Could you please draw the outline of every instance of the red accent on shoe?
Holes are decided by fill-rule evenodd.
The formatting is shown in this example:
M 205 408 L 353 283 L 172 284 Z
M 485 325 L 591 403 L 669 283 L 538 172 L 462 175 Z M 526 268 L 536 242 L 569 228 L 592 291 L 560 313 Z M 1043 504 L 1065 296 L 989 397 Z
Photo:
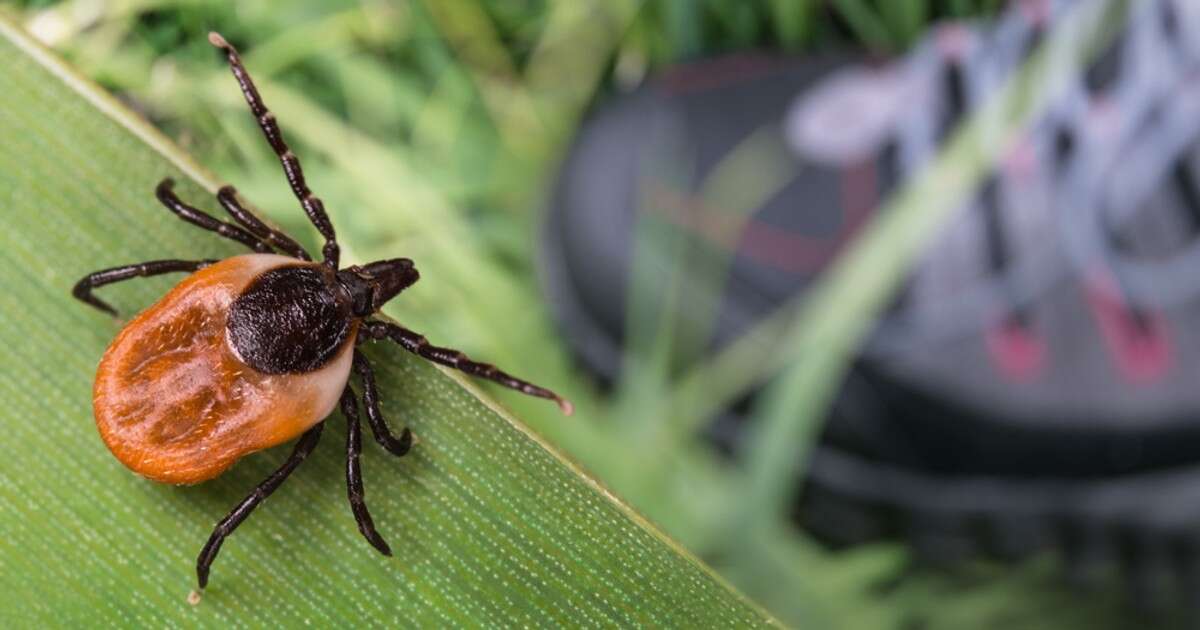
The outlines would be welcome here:
M 1173 360 L 1166 322 L 1158 312 L 1147 311 L 1141 324 L 1132 317 L 1129 306 L 1120 294 L 1114 281 L 1106 271 L 1089 273 L 1085 288 L 1087 299 L 1107 346 L 1112 353 L 1121 376 L 1131 383 L 1146 383 L 1156 381 L 1170 369 Z

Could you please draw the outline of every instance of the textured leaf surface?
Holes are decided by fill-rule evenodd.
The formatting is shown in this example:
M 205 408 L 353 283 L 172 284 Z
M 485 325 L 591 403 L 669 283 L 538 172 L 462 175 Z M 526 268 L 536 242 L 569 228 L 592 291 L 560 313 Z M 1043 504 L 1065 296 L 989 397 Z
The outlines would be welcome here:
M 222 257 L 238 252 L 235 247 L 175 219 L 153 201 L 153 185 L 164 176 L 176 177 L 180 196 L 214 212 L 211 180 L 148 126 L 34 46 L 8 23 L 0 20 L 0 284 L 0 410 L 0 623 L 3 627 L 220 624 L 329 626 L 353 623 L 438 627 L 497 624 L 558 625 L 742 626 L 772 622 L 672 542 L 478 393 L 469 382 L 387 347 L 368 352 L 378 367 L 386 413 L 396 426 L 407 423 L 421 440 L 409 457 L 393 459 L 368 439 L 364 463 L 368 501 L 396 557 L 382 558 L 360 538 L 346 503 L 343 472 L 345 428 L 335 413 L 316 454 L 226 543 L 202 603 L 193 607 L 185 601 L 194 581 L 193 562 L 213 523 L 286 456 L 286 447 L 251 456 L 214 482 L 181 489 L 136 478 L 109 454 L 95 433 L 90 406 L 93 371 L 103 350 L 122 324 L 70 299 L 71 284 L 90 270 L 148 259 Z M 179 277 L 134 281 L 102 291 L 126 316 L 151 303 Z

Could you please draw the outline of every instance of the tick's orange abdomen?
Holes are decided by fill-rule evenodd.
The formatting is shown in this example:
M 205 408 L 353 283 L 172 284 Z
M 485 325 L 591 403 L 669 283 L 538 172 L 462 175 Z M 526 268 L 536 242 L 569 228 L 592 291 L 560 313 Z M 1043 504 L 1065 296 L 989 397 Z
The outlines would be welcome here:
M 230 305 L 253 280 L 266 271 L 285 265 L 313 265 L 286 257 L 256 253 L 225 260 L 190 275 L 155 304 L 134 318 L 117 336 L 100 361 L 93 393 L 94 414 L 101 437 L 116 457 L 129 468 L 150 479 L 177 484 L 197 483 L 217 476 L 244 455 L 294 439 L 327 416 L 337 402 L 350 372 L 356 329 L 352 330 L 340 352 L 327 364 L 308 374 L 265 375 L 245 364 L 231 348 L 225 331 Z

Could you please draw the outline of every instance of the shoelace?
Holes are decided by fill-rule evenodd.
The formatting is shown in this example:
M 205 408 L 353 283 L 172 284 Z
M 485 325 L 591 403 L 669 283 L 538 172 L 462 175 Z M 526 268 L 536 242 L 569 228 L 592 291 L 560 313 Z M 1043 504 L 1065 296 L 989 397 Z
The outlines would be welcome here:
M 1098 325 L 1123 373 L 1135 380 L 1153 378 L 1165 368 L 1166 333 L 1156 308 L 1200 294 L 1200 237 L 1180 245 L 1170 258 L 1140 256 L 1122 243 L 1130 225 L 1138 221 L 1143 203 L 1165 185 L 1171 188 L 1183 213 L 1178 219 L 1195 237 L 1200 235 L 1200 190 L 1190 164 L 1190 151 L 1200 133 L 1200 28 L 1200 3 L 1183 0 L 1150 0 L 1127 4 L 1062 0 L 1023 0 L 1014 4 L 991 26 L 955 22 L 938 27 L 905 58 L 884 68 L 856 68 L 831 78 L 799 102 L 788 124 L 792 143 L 805 157 L 846 165 L 869 155 L 879 156 L 886 179 L 897 183 L 925 168 L 958 125 L 987 102 L 1039 47 L 1048 31 L 1082 23 L 1120 25 L 1117 34 L 1082 72 L 1064 72 L 1062 55 L 1083 46 L 1064 46 L 1048 50 L 1047 70 L 1032 90 L 1053 90 L 1053 100 L 1025 135 L 1010 142 L 1011 148 L 915 274 L 905 304 L 936 304 L 935 312 L 921 313 L 925 328 L 937 336 L 968 333 L 986 321 L 985 337 L 1002 372 L 1019 379 L 1036 376 L 1043 341 L 1028 308 L 1063 278 L 1080 278 Z M 979 274 L 973 276 L 938 262 L 940 248 L 961 248 L 971 243 Z M 881 337 L 902 347 L 930 341 L 929 335 L 912 333 L 911 321 L 888 321 Z M 854 134 L 822 117 L 846 111 L 848 103 L 858 105 L 861 127 Z M 1076 28 L 1079 37 L 1093 36 L 1095 29 Z M 1110 3 L 1125 14 L 1102 14 Z

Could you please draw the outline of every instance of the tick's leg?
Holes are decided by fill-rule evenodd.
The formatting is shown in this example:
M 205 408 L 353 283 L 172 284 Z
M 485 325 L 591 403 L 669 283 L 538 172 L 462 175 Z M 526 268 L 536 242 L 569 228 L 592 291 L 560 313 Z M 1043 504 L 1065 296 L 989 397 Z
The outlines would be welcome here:
M 204 212 L 181 201 L 173 192 L 174 180 L 165 177 L 156 188 L 156 196 L 163 205 L 180 218 L 192 224 L 243 244 L 259 253 L 273 253 L 273 249 L 267 244 L 245 230 L 232 224 L 219 220 Z
M 474 361 L 461 352 L 453 349 L 430 345 L 422 335 L 397 325 L 380 321 L 365 321 L 362 328 L 373 340 L 391 339 L 409 351 L 428 360 L 457 369 L 468 374 L 490 380 L 506 387 L 528 395 L 555 401 L 566 415 L 570 415 L 574 409 L 570 402 L 549 390 L 511 376 L 492 365 Z
M 360 463 L 361 447 L 361 431 L 355 396 L 348 384 L 340 400 L 341 409 L 348 423 L 346 473 L 348 498 L 359 530 L 369 543 L 386 556 L 392 556 L 390 547 L 377 531 L 365 502 L 365 496 L 362 480 Z
M 227 185 L 218 190 L 218 200 L 227 212 L 239 223 L 261 240 L 293 257 L 305 260 L 311 260 L 310 256 L 305 249 L 284 232 L 272 228 L 267 225 L 249 210 L 244 207 L 237 198 L 237 191 L 233 186 Z
M 216 526 L 212 534 L 199 555 L 196 568 L 199 588 L 204 589 L 207 584 L 210 568 L 224 541 L 249 515 L 253 510 L 275 491 L 314 449 L 318 442 L 323 428 L 323 421 L 306 431 L 297 442 L 292 453 L 285 462 L 262 482 L 225 517 Z
M 307 186 L 299 160 L 292 152 L 283 138 L 273 113 L 269 111 L 263 102 L 236 49 L 217 33 L 210 31 L 209 38 L 210 43 L 225 53 L 232 72 L 257 122 L 270 145 L 279 158 L 290 187 L 310 220 L 326 240 L 323 250 L 325 262 L 334 268 L 338 268 L 339 250 L 333 226 L 326 213 L 322 202 Z
M 403 456 L 409 451 L 412 445 L 412 435 L 409 429 L 405 428 L 399 438 L 395 437 L 389 429 L 379 407 L 379 398 L 372 368 L 364 355 L 356 349 L 353 358 L 353 365 L 361 380 L 363 389 L 363 402 L 366 409 L 368 420 L 375 438 L 378 443 L 395 456 Z
M 180 260 L 157 260 L 100 270 L 89 274 L 77 282 L 72 291 L 74 297 L 100 310 L 115 316 L 118 312 L 108 304 L 92 295 L 92 290 L 101 286 L 137 277 L 146 277 L 175 272 L 194 272 L 218 261 L 212 260 L 188 261 Z

